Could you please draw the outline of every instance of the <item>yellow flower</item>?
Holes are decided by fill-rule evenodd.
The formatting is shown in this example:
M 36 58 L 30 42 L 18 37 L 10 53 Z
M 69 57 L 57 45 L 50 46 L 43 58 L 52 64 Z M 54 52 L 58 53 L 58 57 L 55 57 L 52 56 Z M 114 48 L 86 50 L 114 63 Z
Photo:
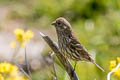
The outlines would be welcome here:
M 18 67 L 9 63 L 5 62 L 1 63 L 0 64 L 0 74 L 1 72 L 0 76 L 0 80 L 28 80 L 28 79 L 24 77 L 25 76 L 19 74 Z M 7 78 L 6 76 L 7 74 Z
M 27 30 L 24 35 L 24 40 L 28 40 L 32 38 L 34 35 L 32 31 L 31 30 Z
M 16 46 L 16 42 L 14 41 L 13 40 L 10 44 L 12 48 L 15 48 Z
M 117 62 L 120 63 L 120 57 L 117 57 Z
M 111 61 L 110 62 L 109 69 L 111 70 L 116 67 L 116 62 L 117 61 L 113 60 Z
M 0 74 L 0 80 L 5 80 L 2 74 Z
M 20 47 L 24 47 L 28 40 L 30 40 L 34 35 L 32 31 L 31 30 L 27 30 L 26 32 L 22 29 L 18 29 L 20 28 L 14 30 L 15 37 L 17 42 L 19 43 Z M 16 43 L 15 42 L 11 42 L 11 46 L 13 49 L 16 45 Z
M 0 63 L 0 72 L 5 73 L 6 73 L 13 71 L 17 71 L 19 69 L 15 66 L 13 66 L 13 65 L 6 62 L 2 62 L 4 63 Z
M 113 73 L 117 76 L 120 77 L 120 68 L 119 68 Z
M 20 47 L 24 47 L 25 46 L 25 42 L 22 42 L 20 45 Z
M 19 29 L 15 29 L 14 31 L 15 37 L 16 35 L 16 40 L 18 40 L 21 44 L 22 40 L 23 42 L 24 30 L 17 28 Z

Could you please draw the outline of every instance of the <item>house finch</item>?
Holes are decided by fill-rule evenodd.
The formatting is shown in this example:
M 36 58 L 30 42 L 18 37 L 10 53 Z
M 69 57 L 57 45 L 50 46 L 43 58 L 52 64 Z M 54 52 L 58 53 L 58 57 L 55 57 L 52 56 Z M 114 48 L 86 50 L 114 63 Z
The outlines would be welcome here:
M 61 17 L 59 18 L 58 18 L 51 24 L 55 26 L 58 38 L 58 42 L 59 48 L 61 52 L 65 58 L 71 59 L 75 61 L 84 61 L 91 62 L 97 66 L 97 67 L 103 71 L 105 70 L 97 64 L 96 63 L 91 57 L 90 55 L 83 45 L 79 42 L 75 36 L 72 31 L 72 28 L 70 24 L 65 18 Z

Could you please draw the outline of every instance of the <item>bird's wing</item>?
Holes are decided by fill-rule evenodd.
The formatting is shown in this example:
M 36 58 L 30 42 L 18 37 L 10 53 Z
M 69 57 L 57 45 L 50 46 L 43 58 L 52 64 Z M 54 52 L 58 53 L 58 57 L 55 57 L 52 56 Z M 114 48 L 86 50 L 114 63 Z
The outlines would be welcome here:
M 71 47 L 73 47 L 77 49 L 78 50 L 86 50 L 84 46 L 82 46 L 82 45 L 76 38 L 72 37 L 71 37 L 69 41 Z
M 69 40 L 70 42 L 69 41 L 70 45 L 70 46 L 77 50 L 81 55 L 82 58 L 84 58 L 84 60 L 92 62 L 94 64 L 100 69 L 104 72 L 104 69 L 100 66 L 92 59 L 90 53 L 89 55 L 85 47 L 83 46 L 82 45 L 79 41 L 76 41 L 78 40 L 74 37 L 73 37 Z
M 88 52 L 84 46 L 82 46 L 82 44 L 78 41 L 77 40 L 77 39 L 73 37 L 73 39 L 72 37 L 69 41 L 71 42 L 69 42 L 70 44 L 69 43 L 71 49 L 72 48 L 76 50 L 74 51 L 78 51 L 76 52 L 80 54 L 83 59 L 84 57 L 84 60 L 89 61 L 93 60 L 92 59 L 90 54 L 88 54 Z

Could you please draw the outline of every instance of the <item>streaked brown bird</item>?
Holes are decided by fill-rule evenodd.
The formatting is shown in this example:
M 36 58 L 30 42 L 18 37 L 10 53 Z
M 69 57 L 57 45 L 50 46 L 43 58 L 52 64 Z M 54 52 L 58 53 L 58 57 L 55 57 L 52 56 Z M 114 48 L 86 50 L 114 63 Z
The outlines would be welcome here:
M 84 46 L 79 42 L 75 36 L 72 31 L 72 28 L 70 24 L 65 18 L 61 17 L 58 18 L 51 24 L 55 26 L 58 38 L 58 42 L 59 48 L 64 57 L 67 58 L 74 60 L 75 62 L 80 61 L 84 61 L 91 62 L 97 66 L 97 67 L 103 71 L 105 70 L 97 64 L 96 63 L 92 58 Z

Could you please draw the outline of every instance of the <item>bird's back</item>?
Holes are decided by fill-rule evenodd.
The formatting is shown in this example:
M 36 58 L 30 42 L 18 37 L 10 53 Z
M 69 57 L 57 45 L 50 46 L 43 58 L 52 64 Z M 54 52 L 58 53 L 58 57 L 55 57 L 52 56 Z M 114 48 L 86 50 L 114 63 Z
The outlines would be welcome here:
M 82 60 L 83 62 L 83 60 L 88 61 L 92 60 L 91 59 L 90 56 L 85 48 L 85 47 L 82 46 L 82 45 L 77 39 L 73 33 L 67 36 L 61 36 L 63 37 L 59 36 L 58 41 L 60 49 L 64 56 L 66 56 L 66 57 L 76 61 Z M 67 32 L 66 34 L 62 33 L 61 34 L 63 35 L 67 35 Z

